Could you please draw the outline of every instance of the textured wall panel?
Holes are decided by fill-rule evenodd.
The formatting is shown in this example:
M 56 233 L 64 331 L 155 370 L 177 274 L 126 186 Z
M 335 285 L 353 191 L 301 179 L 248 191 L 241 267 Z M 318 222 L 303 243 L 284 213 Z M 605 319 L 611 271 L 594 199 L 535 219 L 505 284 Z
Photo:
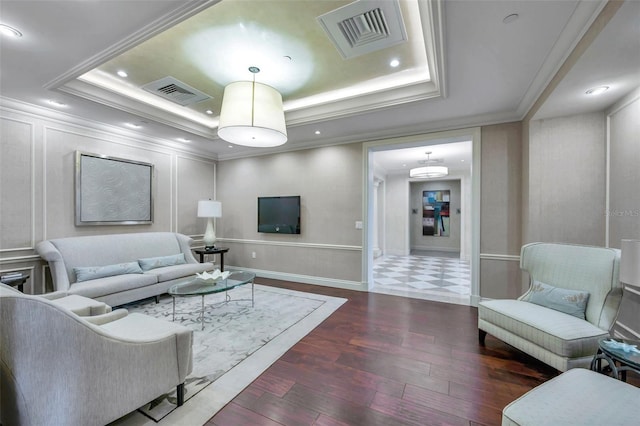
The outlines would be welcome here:
M 32 144 L 33 136 L 33 128 L 31 124 L 2 118 L 0 122 L 0 242 L 0 249 L 6 250 L 31 247 L 34 236 L 32 220 L 33 214 L 33 169 L 32 160 L 33 148 Z

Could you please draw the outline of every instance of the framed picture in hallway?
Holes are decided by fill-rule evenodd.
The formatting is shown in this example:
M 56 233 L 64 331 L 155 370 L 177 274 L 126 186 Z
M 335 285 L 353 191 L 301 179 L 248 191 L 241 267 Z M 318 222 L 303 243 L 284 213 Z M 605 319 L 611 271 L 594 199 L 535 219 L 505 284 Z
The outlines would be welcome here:
M 450 235 L 450 190 L 441 190 L 439 191 L 423 191 L 423 210 L 422 227 L 424 236 L 441 236 L 446 237 Z

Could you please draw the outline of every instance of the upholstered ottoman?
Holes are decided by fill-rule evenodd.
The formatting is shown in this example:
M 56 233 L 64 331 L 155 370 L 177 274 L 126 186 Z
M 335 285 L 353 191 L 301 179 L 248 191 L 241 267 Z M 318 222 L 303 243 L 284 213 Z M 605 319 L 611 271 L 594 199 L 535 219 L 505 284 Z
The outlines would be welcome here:
M 640 400 L 640 388 L 587 369 L 576 368 L 568 371 L 536 387 L 508 405 L 503 409 L 502 426 L 521 425 L 577 426 L 594 425 L 626 425 L 637 424 L 637 405 Z

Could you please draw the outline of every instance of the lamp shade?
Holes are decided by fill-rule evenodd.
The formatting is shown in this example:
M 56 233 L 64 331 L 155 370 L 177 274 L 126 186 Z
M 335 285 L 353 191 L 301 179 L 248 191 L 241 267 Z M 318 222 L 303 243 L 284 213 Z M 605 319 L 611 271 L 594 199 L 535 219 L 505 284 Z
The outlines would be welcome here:
M 248 81 L 240 81 L 229 84 L 225 87 L 218 128 L 218 136 L 224 140 L 239 145 L 254 147 L 270 147 L 282 145 L 287 141 L 287 134 L 281 94 L 273 88 L 264 84 Z
M 221 202 L 212 200 L 199 200 L 198 203 L 198 207 L 197 216 L 200 217 L 210 218 L 211 217 L 222 217 L 222 211 Z
M 619 273 L 620 281 L 628 285 L 640 287 L 640 240 L 623 239 L 621 245 L 620 275 Z
M 432 178 L 443 177 L 448 175 L 448 167 L 444 166 L 427 166 L 423 167 L 414 168 L 410 170 L 410 178 Z

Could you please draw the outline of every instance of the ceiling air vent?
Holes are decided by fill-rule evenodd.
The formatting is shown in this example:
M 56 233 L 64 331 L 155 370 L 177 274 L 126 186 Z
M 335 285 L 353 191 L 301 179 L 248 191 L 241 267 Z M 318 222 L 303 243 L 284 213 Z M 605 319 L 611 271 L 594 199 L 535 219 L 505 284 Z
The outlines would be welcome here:
M 145 90 L 154 94 L 183 106 L 189 105 L 198 102 L 211 98 L 210 96 L 170 76 L 147 84 L 142 87 Z
M 396 45 L 407 40 L 407 36 L 398 0 L 360 0 L 317 17 L 318 21 L 343 58 L 348 59 Z

